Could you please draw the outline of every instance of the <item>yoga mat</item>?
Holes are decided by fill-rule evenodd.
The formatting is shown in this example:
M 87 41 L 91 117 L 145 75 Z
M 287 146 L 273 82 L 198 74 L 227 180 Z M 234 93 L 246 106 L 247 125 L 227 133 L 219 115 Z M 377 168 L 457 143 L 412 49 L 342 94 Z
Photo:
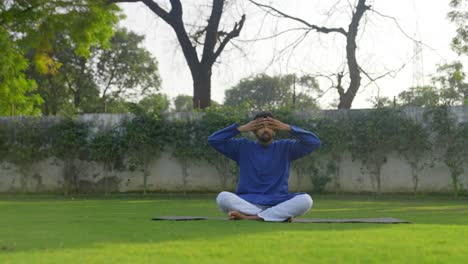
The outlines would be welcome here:
M 329 219 L 323 218 L 324 219 L 318 218 L 295 218 L 293 222 L 296 223 L 371 223 L 388 224 L 411 223 L 407 221 L 389 217 L 384 217 L 380 218 L 353 218 L 335 219 L 331 218 Z M 205 220 L 229 220 L 225 217 L 218 217 L 196 216 L 163 216 L 159 217 L 152 218 L 152 220 L 159 221 L 163 220 L 176 221 L 182 221 Z M 240 221 L 238 220 L 232 220 L 235 221 Z

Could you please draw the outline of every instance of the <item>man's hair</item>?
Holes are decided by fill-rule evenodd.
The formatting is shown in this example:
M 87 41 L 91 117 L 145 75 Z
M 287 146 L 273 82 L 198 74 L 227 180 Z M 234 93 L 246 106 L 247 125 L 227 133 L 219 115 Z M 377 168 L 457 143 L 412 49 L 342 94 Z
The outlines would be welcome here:
M 253 119 L 254 120 L 258 118 L 264 118 L 268 117 L 275 118 L 273 114 L 269 111 L 260 111 L 262 112 L 258 112 Z

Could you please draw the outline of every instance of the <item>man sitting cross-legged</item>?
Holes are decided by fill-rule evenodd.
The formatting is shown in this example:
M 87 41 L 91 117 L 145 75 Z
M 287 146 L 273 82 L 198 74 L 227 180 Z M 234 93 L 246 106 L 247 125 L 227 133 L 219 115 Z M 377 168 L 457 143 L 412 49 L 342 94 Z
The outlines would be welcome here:
M 217 202 L 221 210 L 228 214 L 230 220 L 239 219 L 269 221 L 290 221 L 295 217 L 306 213 L 312 206 L 313 202 L 310 196 L 304 193 L 288 193 L 289 170 L 291 161 L 307 155 L 320 146 L 320 141 L 316 135 L 297 127 L 285 124 L 278 120 L 269 112 L 259 112 L 253 120 L 242 126 L 235 124 L 229 126 L 212 134 L 208 139 L 208 143 L 217 150 L 237 163 L 240 169 L 240 175 L 236 193 L 222 191 L 217 198 Z M 274 140 L 275 131 L 281 130 L 288 131 L 298 140 Z M 251 131 L 256 135 L 257 141 L 253 141 L 245 138 L 233 139 L 238 133 Z

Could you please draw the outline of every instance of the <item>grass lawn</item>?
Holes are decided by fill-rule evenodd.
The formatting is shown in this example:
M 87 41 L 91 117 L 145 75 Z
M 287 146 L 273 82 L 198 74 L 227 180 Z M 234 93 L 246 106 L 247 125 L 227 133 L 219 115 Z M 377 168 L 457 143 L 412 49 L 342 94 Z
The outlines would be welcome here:
M 38 195 L 0 196 L 0 263 L 230 263 L 468 263 L 468 200 L 464 198 L 421 196 L 384 196 L 376 198 L 369 196 L 338 196 L 332 195 L 314 196 L 314 208 L 304 217 L 315 218 L 392 217 L 408 220 L 413 224 L 335 224 L 273 223 L 242 221 L 151 221 L 151 217 L 167 215 L 195 215 L 222 216 L 215 204 L 215 195 L 191 195 L 187 197 L 171 195 L 119 195 L 107 197 L 78 196 L 73 199 L 69 197 Z

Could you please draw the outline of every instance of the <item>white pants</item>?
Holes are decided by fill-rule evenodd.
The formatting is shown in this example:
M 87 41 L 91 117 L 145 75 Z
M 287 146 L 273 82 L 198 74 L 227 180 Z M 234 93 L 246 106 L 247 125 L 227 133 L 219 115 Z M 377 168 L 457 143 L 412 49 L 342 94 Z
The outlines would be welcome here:
M 265 221 L 270 221 L 281 222 L 286 220 L 289 218 L 298 216 L 304 214 L 312 208 L 313 201 L 309 194 L 301 194 L 294 197 L 277 205 L 273 206 L 256 205 L 249 202 L 230 192 L 222 191 L 217 197 L 216 201 L 221 210 L 225 213 L 232 211 L 238 211 L 243 214 L 250 215 L 257 215 Z

